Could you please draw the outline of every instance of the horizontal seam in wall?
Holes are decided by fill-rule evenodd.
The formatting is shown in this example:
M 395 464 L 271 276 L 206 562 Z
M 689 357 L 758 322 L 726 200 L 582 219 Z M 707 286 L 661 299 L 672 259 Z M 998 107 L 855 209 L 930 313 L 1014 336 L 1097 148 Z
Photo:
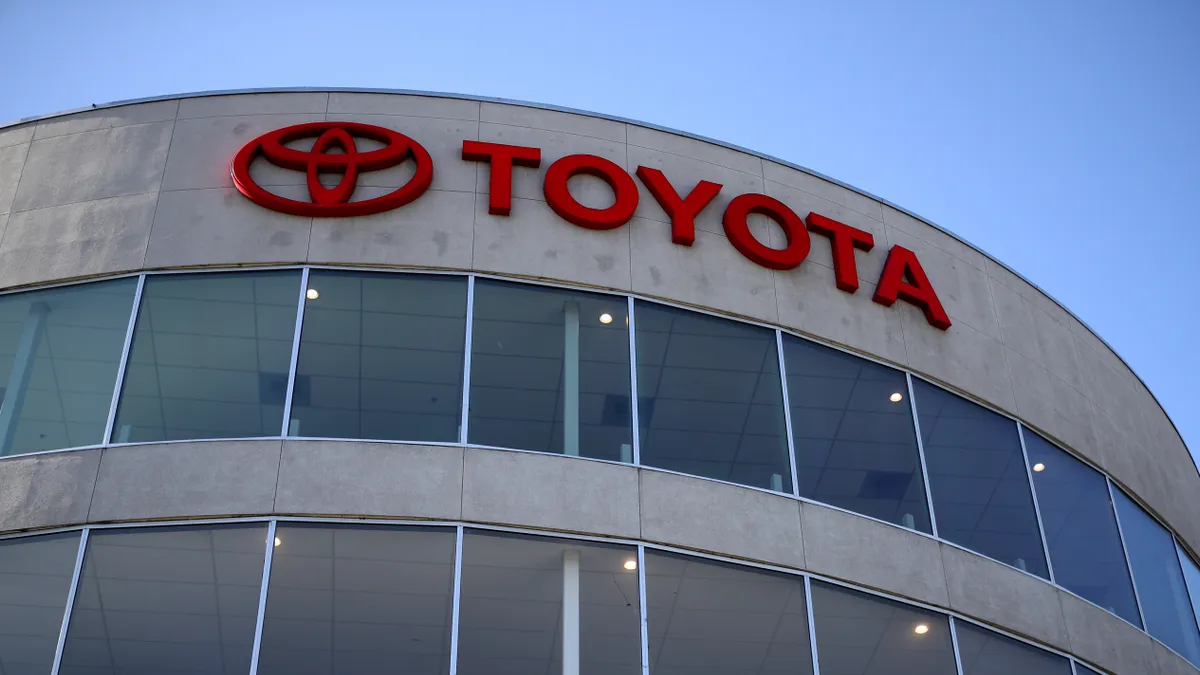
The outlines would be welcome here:
M 490 120 L 481 119 L 478 121 L 482 132 L 482 125 L 487 124 L 518 129 L 523 129 L 551 134 L 562 134 L 575 137 L 602 141 L 622 145 L 629 145 L 625 139 L 616 139 L 593 135 L 556 129 L 550 129 Z
M 16 210 L 9 211 L 9 215 L 13 215 L 31 213 L 53 209 L 90 203 L 155 194 L 162 191 L 158 189 L 148 191 L 116 195 L 56 204 L 47 206 L 41 206 L 36 208 Z

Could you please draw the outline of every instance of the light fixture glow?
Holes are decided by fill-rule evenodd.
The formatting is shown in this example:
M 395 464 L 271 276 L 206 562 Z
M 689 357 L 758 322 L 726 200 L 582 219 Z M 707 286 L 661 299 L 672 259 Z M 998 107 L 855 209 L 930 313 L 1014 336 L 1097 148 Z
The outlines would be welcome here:
M 274 541 L 274 546 L 278 547 L 282 543 L 280 538 L 275 536 Z
M 599 316 L 599 321 L 603 324 L 608 324 L 612 322 L 613 318 L 610 313 L 604 313 Z
M 1045 469 L 1045 465 L 1044 464 L 1039 462 L 1035 464 L 1032 468 L 1034 472 L 1040 472 L 1044 470 Z
M 914 633 L 920 635 L 924 635 L 929 631 L 929 627 L 925 624 L 919 624 L 914 627 Z
M 309 288 L 306 293 L 306 297 L 310 300 L 316 300 L 319 296 L 319 292 L 314 288 Z
M 627 570 L 637 570 L 637 561 L 634 559 L 630 559 L 625 561 L 623 566 Z
M 890 395 L 889 400 L 892 402 L 899 402 L 903 399 L 903 395 L 899 392 L 895 392 Z

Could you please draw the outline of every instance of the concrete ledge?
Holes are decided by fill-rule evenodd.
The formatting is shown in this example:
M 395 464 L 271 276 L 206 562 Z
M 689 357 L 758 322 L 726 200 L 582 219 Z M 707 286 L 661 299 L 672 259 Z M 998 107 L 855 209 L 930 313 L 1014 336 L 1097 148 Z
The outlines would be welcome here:
M 77 524 L 86 521 L 101 459 L 101 451 L 97 449 L 0 459 L 0 530 L 9 531 Z
M 1158 672 L 1157 660 L 1152 639 L 1145 633 L 1112 614 L 1073 595 L 1060 591 L 1059 596 L 1070 644 L 1070 651 L 1083 659 L 1097 664 L 1109 671 L 1123 675 L 1149 674 Z

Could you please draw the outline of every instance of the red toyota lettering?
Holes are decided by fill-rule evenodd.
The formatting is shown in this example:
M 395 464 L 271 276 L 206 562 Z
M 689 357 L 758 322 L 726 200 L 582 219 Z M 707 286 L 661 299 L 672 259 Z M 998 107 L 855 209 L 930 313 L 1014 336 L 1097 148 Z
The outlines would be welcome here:
M 796 268 L 806 257 L 811 247 L 809 235 L 801 218 L 781 202 L 767 195 L 748 193 L 734 198 L 727 207 L 723 216 L 723 226 L 726 234 L 733 246 L 749 260 L 770 269 L 785 270 Z M 787 245 L 782 249 L 774 249 L 759 242 L 749 230 L 748 217 L 752 212 L 764 215 L 776 221 L 782 227 Z
M 839 289 L 849 293 L 854 293 L 859 289 L 854 249 L 870 251 L 874 244 L 873 237 L 870 233 L 815 213 L 810 213 L 805 220 L 810 231 L 829 238 L 831 245 L 836 284 Z
M 946 330 L 951 326 L 951 322 L 921 266 L 914 252 L 901 246 L 896 245 L 892 247 L 885 262 L 873 299 L 877 303 L 890 307 L 897 299 L 905 300 L 922 310 L 928 323 L 941 330 Z
M 637 187 L 632 178 L 616 164 L 604 158 L 592 155 L 578 154 L 564 157 L 556 161 L 548 168 L 544 181 L 544 193 L 548 204 L 560 217 L 578 226 L 590 229 L 603 230 L 615 229 L 627 223 L 635 212 L 639 198 Z M 570 194 L 568 180 L 575 175 L 591 175 L 599 178 L 609 185 L 615 196 L 613 205 L 604 209 L 595 209 L 581 204 Z
M 673 243 L 685 246 L 692 246 L 695 239 L 695 217 L 715 198 L 722 188 L 720 184 L 702 180 L 691 190 L 685 198 L 681 198 L 661 170 L 639 166 L 635 173 L 671 220 Z
M 486 162 L 490 164 L 489 197 L 489 214 L 508 216 L 511 210 L 513 166 L 536 168 L 540 165 L 540 149 L 529 147 L 468 140 L 464 140 L 462 150 L 462 159 L 466 161 Z

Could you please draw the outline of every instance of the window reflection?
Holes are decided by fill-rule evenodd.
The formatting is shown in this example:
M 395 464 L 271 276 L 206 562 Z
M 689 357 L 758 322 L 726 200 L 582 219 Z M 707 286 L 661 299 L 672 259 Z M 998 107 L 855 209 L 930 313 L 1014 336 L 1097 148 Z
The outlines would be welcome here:
M 1070 662 L 1064 658 L 964 621 L 955 621 L 956 630 L 963 675 L 1072 675 Z
M 798 338 L 784 335 L 785 364 L 800 495 L 923 532 L 931 532 L 905 373 Z
M 1016 422 L 914 377 L 914 392 L 939 537 L 1047 579 L 1048 573 Z
M 80 534 L 76 532 L 0 541 L 0 671 L 7 675 L 44 675 L 51 671 L 78 550 Z
M 463 277 L 382 274 L 313 270 L 309 278 L 288 435 L 313 437 L 426 441 L 457 441 L 460 418 L 467 283 Z
M 476 281 L 473 316 L 469 436 L 470 443 L 632 462 L 629 349 L 626 298 L 482 280 Z
M 1183 549 L 1176 541 L 1176 546 L 1180 562 L 1184 573 L 1186 585 L 1188 590 L 1192 605 L 1193 613 L 1200 623 L 1200 567 Z
M 775 331 L 640 301 L 635 308 L 638 368 L 640 456 L 645 465 L 788 493 L 792 492 L 790 460 L 787 446 Z

